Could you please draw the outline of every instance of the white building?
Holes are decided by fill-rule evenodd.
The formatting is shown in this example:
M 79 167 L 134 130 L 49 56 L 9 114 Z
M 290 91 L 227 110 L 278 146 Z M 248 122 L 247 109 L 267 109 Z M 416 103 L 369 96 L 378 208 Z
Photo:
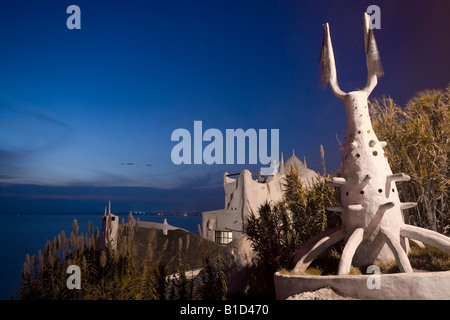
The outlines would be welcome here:
M 320 178 L 320 175 L 314 171 L 307 168 L 306 161 L 302 162 L 293 154 L 284 164 L 283 155 L 282 153 L 278 172 L 269 176 L 263 176 L 259 174 L 253 174 L 247 170 L 243 170 L 240 174 L 236 174 L 237 178 L 233 178 L 227 173 L 224 174 L 225 208 L 212 211 L 207 211 L 202 213 L 202 236 L 207 239 L 215 241 L 222 244 L 226 244 L 243 234 L 243 223 L 251 211 L 257 216 L 259 207 L 267 201 L 273 204 L 281 200 L 284 194 L 283 187 L 285 180 L 285 174 L 288 173 L 292 166 L 298 173 L 305 187 L 309 188 L 316 180 Z
M 117 235 L 119 223 L 119 217 L 111 213 L 111 203 L 109 200 L 108 215 L 107 212 L 107 208 L 105 208 L 105 212 L 102 218 L 101 231 L 101 248 L 109 246 L 110 249 L 115 250 L 117 249 Z

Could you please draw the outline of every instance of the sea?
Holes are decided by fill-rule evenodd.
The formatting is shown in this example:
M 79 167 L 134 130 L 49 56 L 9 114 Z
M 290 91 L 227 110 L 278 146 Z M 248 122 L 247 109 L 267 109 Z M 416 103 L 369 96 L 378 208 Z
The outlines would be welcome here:
M 22 267 L 27 253 L 31 255 L 38 255 L 39 248 L 43 251 L 46 241 L 51 240 L 63 230 L 68 237 L 72 229 L 74 219 L 76 219 L 79 226 L 79 233 L 88 231 L 88 222 L 92 221 L 94 229 L 98 227 L 99 231 L 101 230 L 101 220 L 103 213 L 96 214 L 78 213 L 45 214 L 41 213 L 29 213 L 25 214 L 0 214 L 0 299 L 5 300 L 20 298 L 19 293 Z M 146 221 L 162 223 L 167 219 L 167 224 L 184 229 L 198 235 L 198 225 L 201 224 L 201 215 L 133 215 L 142 221 Z M 128 215 L 127 213 L 121 214 L 113 213 L 119 216 L 119 222 L 123 217 L 126 223 Z

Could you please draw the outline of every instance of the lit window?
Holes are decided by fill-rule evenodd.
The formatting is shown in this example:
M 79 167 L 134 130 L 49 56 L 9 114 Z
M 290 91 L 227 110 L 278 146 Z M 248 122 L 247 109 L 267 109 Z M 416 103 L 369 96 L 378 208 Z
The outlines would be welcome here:
M 232 240 L 232 232 L 224 231 L 215 231 L 215 241 L 220 244 L 227 244 L 231 242 Z

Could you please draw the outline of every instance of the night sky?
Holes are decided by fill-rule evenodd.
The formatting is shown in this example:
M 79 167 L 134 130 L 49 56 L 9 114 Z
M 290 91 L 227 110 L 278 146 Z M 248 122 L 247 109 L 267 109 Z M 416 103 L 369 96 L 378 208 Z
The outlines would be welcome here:
M 321 172 L 320 145 L 324 145 L 327 170 L 339 169 L 341 154 L 337 138 L 343 143 L 346 131 L 345 114 L 341 101 L 333 95 L 329 87 L 321 87 L 318 64 L 324 22 L 329 22 L 336 61 L 339 85 L 345 92 L 365 87 L 367 73 L 364 53 L 363 14 L 371 3 L 381 8 L 381 30 L 374 30 L 385 74 L 370 97 L 390 96 L 402 106 L 420 90 L 445 88 L 450 80 L 449 2 L 440 0 L 422 1 L 246 1 L 219 0 L 195 1 L 105 1 L 59 0 L 31 1 L 0 1 L 0 212 L 24 212 L 101 211 L 110 199 L 115 211 L 200 211 L 224 208 L 223 172 L 237 173 L 246 168 L 256 173 L 262 165 L 183 165 L 174 165 L 171 160 L 171 150 L 177 143 L 170 140 L 174 129 L 185 128 L 193 134 L 194 121 L 202 121 L 203 129 L 216 128 L 225 134 L 225 129 L 279 129 L 279 144 L 285 160 L 294 152 L 301 160 L 305 157 L 310 168 Z M 81 10 L 81 30 L 69 30 L 66 25 L 68 5 L 77 4 Z

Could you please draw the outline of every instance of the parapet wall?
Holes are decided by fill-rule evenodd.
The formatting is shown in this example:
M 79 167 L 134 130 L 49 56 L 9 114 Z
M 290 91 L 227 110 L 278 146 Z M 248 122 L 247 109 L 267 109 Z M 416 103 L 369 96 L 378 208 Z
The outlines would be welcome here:
M 379 274 L 379 280 L 380 288 L 369 289 L 367 282 L 373 279 L 374 275 L 340 275 L 322 276 L 300 275 L 290 275 L 275 273 L 274 279 L 277 300 L 284 300 L 290 296 L 304 292 L 317 290 L 321 288 L 328 287 L 332 288 L 338 294 L 354 298 L 366 300 L 450 300 L 450 271 L 443 271 L 441 272 L 417 272 L 411 273 Z

